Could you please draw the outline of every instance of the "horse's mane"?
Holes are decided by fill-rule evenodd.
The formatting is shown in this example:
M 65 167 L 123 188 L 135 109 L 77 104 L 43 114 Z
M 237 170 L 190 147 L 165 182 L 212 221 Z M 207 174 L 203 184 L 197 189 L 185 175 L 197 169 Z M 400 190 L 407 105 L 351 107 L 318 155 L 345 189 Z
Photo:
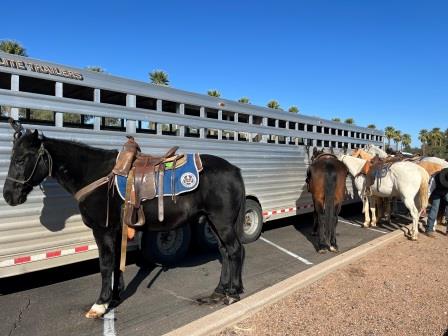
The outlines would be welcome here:
M 98 154 L 109 154 L 113 151 L 117 151 L 116 150 L 112 150 L 95 147 L 90 146 L 84 143 L 82 143 L 76 140 L 61 139 L 57 138 L 52 138 L 44 136 L 42 136 L 42 140 L 45 142 L 57 143 L 57 144 L 61 143 L 70 146 L 76 146 L 78 149 L 91 152 L 92 151 L 96 152 Z

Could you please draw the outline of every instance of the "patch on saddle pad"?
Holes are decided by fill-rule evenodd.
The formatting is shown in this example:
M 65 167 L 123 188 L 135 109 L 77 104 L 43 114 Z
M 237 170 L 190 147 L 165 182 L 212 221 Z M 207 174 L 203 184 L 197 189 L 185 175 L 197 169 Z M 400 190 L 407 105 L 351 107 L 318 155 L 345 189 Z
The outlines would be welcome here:
M 177 195 L 195 190 L 199 184 L 199 172 L 202 168 L 197 166 L 195 158 L 195 154 L 186 154 L 187 158 L 185 164 L 175 169 L 169 169 L 169 163 L 165 163 L 167 168 L 164 172 L 164 196 L 168 196 Z M 121 198 L 125 200 L 127 176 L 115 175 L 115 186 Z M 156 197 L 158 197 L 158 174 L 157 172 L 155 177 L 156 189 Z M 174 175 L 174 181 L 172 181 L 173 173 Z M 174 186 L 174 193 L 173 190 L 173 184 Z

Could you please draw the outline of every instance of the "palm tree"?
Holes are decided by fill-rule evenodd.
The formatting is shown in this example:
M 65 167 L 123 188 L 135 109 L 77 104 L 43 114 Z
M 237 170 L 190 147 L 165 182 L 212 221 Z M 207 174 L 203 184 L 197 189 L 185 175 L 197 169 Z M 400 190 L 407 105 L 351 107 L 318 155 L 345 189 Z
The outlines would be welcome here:
M 422 145 L 422 155 L 424 156 L 425 154 L 426 144 L 427 146 L 429 134 L 427 130 L 425 129 L 421 129 L 419 133 L 419 137 L 417 138 L 421 141 Z
M 102 67 L 98 66 L 87 66 L 86 69 L 93 72 L 104 73 L 105 71 Z
M 210 96 L 219 98 L 221 95 L 219 91 L 215 90 L 209 90 L 208 89 L 207 94 Z
M 243 97 L 239 99 L 238 102 L 246 104 L 249 104 L 250 102 L 249 98 L 247 97 Z
M 395 130 L 394 127 L 390 126 L 387 126 L 384 131 L 385 132 L 385 136 L 388 140 L 388 148 L 390 148 L 390 142 L 392 138 L 393 138 L 395 134 Z
M 272 100 L 268 102 L 266 106 L 269 108 L 274 109 L 280 109 L 280 107 L 279 103 L 275 100 Z
M 366 128 L 372 129 L 376 129 L 376 125 L 372 124 L 370 124 L 366 126 L 368 127 Z
M 433 145 L 436 146 L 442 146 L 443 137 L 443 133 L 441 132 L 440 128 L 433 128 L 431 132 L 431 140 L 433 141 Z
M 149 72 L 149 77 L 152 84 L 166 86 L 170 85 L 169 84 L 168 74 L 165 71 L 161 70 L 153 70 L 150 74 Z
M 355 122 L 353 118 L 347 118 L 344 122 L 347 124 L 354 124 Z
M 299 110 L 297 106 L 294 105 L 292 106 L 287 110 L 290 112 L 295 113 L 299 113 Z
M 337 122 L 341 122 L 341 119 L 336 117 L 337 118 L 333 118 L 332 121 Z
M 394 143 L 395 141 L 396 147 L 396 151 L 398 151 L 398 144 L 401 142 L 402 138 L 401 131 L 399 130 L 395 130 L 393 138 Z
M 406 148 L 410 145 L 412 141 L 411 136 L 411 135 L 406 133 L 404 134 L 403 134 L 401 139 L 402 143 L 402 148 Z
M 21 56 L 28 56 L 24 47 L 17 42 L 12 40 L 4 40 L 0 42 L 0 50 L 4 52 L 9 54 L 13 54 Z

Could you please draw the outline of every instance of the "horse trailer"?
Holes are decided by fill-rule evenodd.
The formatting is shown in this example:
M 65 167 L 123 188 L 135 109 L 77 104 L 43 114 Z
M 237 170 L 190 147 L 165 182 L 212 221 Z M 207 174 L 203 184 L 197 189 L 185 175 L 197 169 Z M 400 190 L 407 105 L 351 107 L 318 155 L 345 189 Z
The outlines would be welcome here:
M 384 135 L 381 131 L 233 101 L 118 77 L 85 69 L 79 69 L 24 57 L 0 53 L 0 193 L 7 176 L 13 140 L 13 131 L 7 122 L 9 117 L 19 120 L 26 128 L 37 129 L 46 136 L 77 141 L 93 146 L 109 149 L 120 149 L 127 135 L 133 135 L 146 153 L 160 154 L 176 144 L 180 152 L 191 153 L 195 152 L 213 154 L 224 158 L 241 169 L 246 189 L 246 218 L 243 241 L 250 242 L 259 237 L 263 223 L 271 220 L 313 211 L 312 200 L 305 183 L 310 147 L 344 149 L 359 148 L 371 143 L 382 147 Z M 48 179 L 30 194 L 26 203 L 15 207 L 8 206 L 4 199 L 0 197 L 0 278 L 67 264 L 97 257 L 97 248 L 90 229 L 83 224 L 74 198 L 57 184 L 52 178 Z M 212 244 L 213 234 L 205 227 L 193 222 L 189 227 L 170 232 L 140 234 L 130 248 L 142 247 L 144 254 L 169 261 L 186 251 L 190 239 L 201 239 L 204 244 Z M 347 178 L 347 202 L 358 201 L 351 178 Z

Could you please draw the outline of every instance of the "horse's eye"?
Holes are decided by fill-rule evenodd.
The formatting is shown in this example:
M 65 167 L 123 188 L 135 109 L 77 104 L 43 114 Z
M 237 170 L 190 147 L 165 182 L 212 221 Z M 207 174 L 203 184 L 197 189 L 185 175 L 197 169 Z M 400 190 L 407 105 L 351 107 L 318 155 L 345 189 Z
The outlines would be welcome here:
M 25 161 L 24 159 L 16 159 L 15 162 L 17 165 L 23 165 Z

